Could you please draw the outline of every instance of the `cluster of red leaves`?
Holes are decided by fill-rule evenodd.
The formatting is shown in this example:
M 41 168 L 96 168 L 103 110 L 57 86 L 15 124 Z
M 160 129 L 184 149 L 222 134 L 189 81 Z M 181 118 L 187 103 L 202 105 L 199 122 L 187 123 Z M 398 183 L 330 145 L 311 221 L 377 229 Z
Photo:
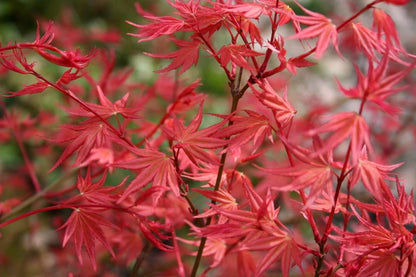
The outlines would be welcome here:
M 42 37 L 39 28 L 34 42 L 9 44 L 0 48 L 1 74 L 15 73 L 34 76 L 36 81 L 16 92 L 4 92 L 5 97 L 53 93 L 48 87 L 63 94 L 65 118 L 56 117 L 57 130 L 48 130 L 47 121 L 38 114 L 26 128 L 47 130 L 38 134 L 60 149 L 59 157 L 49 163 L 49 172 L 61 170 L 64 177 L 72 177 L 74 167 L 79 174 L 73 185 L 48 193 L 51 188 L 36 170 L 25 144 L 31 137 L 22 130 L 26 123 L 1 100 L 0 139 L 4 144 L 16 139 L 37 198 L 44 198 L 50 205 L 2 222 L 0 228 L 29 215 L 51 210 L 69 209 L 73 212 L 58 229 L 64 229 L 60 256 L 65 262 L 64 251 L 73 252 L 82 264 L 85 250 L 96 271 L 105 273 L 104 258 L 96 265 L 97 254 L 110 253 L 115 263 L 128 266 L 136 258 L 132 276 L 137 274 L 142 260 L 159 250 L 163 273 L 144 269 L 145 274 L 207 275 L 211 273 L 220 276 L 233 269 L 240 276 L 261 276 L 277 271 L 285 277 L 291 274 L 337 276 L 416 276 L 416 222 L 413 194 L 407 192 L 393 172 L 400 164 L 389 165 L 395 156 L 394 150 L 382 151 L 387 135 L 396 143 L 404 133 L 412 133 L 414 142 L 416 130 L 410 123 L 415 117 L 401 123 L 398 112 L 414 109 L 416 96 L 411 72 L 416 66 L 415 56 L 405 51 L 390 15 L 376 6 L 380 2 L 403 5 L 410 1 L 375 1 L 352 13 L 350 17 L 333 19 L 304 7 L 296 1 L 290 5 L 280 0 L 234 1 L 175 1 L 167 2 L 175 11 L 173 16 L 155 16 L 136 4 L 137 12 L 151 23 L 143 24 L 128 22 L 139 30 L 131 36 L 139 38 L 139 42 L 156 40 L 163 36 L 178 49 L 168 53 L 145 53 L 151 57 L 171 60 L 169 65 L 155 72 L 161 74 L 153 86 L 131 81 L 130 70 L 116 70 L 113 52 L 93 51 L 86 55 L 72 47 L 85 36 L 74 35 L 61 42 L 67 50 L 53 46 L 53 39 L 72 26 L 67 21 L 57 27 L 48 24 Z M 296 78 L 298 68 L 312 67 L 327 55 L 350 61 L 356 68 L 357 84 L 348 90 L 336 79 L 340 96 L 357 99 L 360 105 L 343 107 L 343 101 L 323 107 L 321 103 L 314 105 L 312 96 L 301 101 L 284 77 Z M 180 76 L 199 63 L 201 50 L 207 54 L 226 75 L 231 101 L 229 114 L 203 114 L 203 108 L 212 109 L 214 97 L 197 91 L 199 80 L 187 85 Z M 47 63 L 67 69 L 53 81 L 27 58 L 28 53 L 37 54 Z M 289 56 L 284 41 L 317 39 L 315 46 Z M 26 199 L 0 201 L 0 216 L 14 215 L 12 208 Z M 375 126 L 372 118 L 396 119 L 396 126 Z M 373 26 L 367 27 L 357 19 L 372 10 Z M 98 63 L 102 75 L 97 78 L 89 68 L 89 63 Z M 368 65 L 365 73 L 352 58 L 357 56 Z M 202 213 L 197 194 L 209 200 Z M 265 38 L 259 22 L 267 22 L 269 37 Z M 206 270 L 201 272 L 200 258 L 209 257 Z M 217 123 L 206 126 L 210 116 L 217 118 Z M 115 36 L 109 34 L 100 38 L 112 42 Z M 396 181 L 397 196 L 392 193 L 390 186 Z M 399 101 L 401 93 L 407 93 L 407 101 Z M 49 146 L 49 154 L 54 158 L 56 150 Z M 293 10 L 295 6 L 304 13 L 298 16 Z M 304 111 L 294 108 L 303 101 Z M 87 81 L 87 89 L 80 84 L 80 79 Z M 353 44 L 340 44 L 339 40 L 348 40 Z M 294 32 L 285 38 L 283 30 Z M 175 70 L 179 73 L 173 77 L 169 73 Z M 336 52 L 329 52 L 330 43 Z

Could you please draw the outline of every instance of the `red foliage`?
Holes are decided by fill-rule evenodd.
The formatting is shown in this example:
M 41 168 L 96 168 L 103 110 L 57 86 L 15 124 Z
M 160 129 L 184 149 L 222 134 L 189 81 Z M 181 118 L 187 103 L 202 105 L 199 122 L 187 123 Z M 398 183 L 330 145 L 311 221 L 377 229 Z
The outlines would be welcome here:
M 416 223 L 413 192 L 407 192 L 395 169 L 402 165 L 396 158 L 405 159 L 402 154 L 413 149 L 415 141 L 415 80 L 411 73 L 416 66 L 415 55 L 406 52 L 392 17 L 377 4 L 383 2 L 403 6 L 410 1 L 376 0 L 357 10 L 348 18 L 329 16 L 307 9 L 297 2 L 293 6 L 278 0 L 227 1 L 166 1 L 173 13 L 164 16 L 154 15 L 137 4 L 136 11 L 149 23 L 145 24 L 128 23 L 139 30 L 133 36 L 142 41 L 163 41 L 158 47 L 161 53 L 144 53 L 149 57 L 168 61 L 168 65 L 154 72 L 159 76 L 154 83 L 136 81 L 132 69 L 118 69 L 113 50 L 93 50 L 85 54 L 73 45 L 99 40 L 108 43 L 118 42 L 118 34 L 104 31 L 90 38 L 68 16 L 58 25 L 44 24 L 45 32 L 42 37 L 38 26 L 34 42 L 9 44 L 0 47 L 0 75 L 15 74 L 26 77 L 19 90 L 4 92 L 5 100 L 0 99 L 0 142 L 10 149 L 18 147 L 23 159 L 18 171 L 0 164 L 0 229 L 31 215 L 55 211 L 53 222 L 65 231 L 61 238 L 64 250 L 57 250 L 48 245 L 42 251 L 54 251 L 59 265 L 72 263 L 73 255 L 82 263 L 85 252 L 99 276 L 110 276 L 109 262 L 131 272 L 130 276 L 138 276 L 140 270 L 147 276 L 226 276 L 231 269 L 238 276 L 298 275 L 333 276 L 416 276 Z M 327 70 L 326 58 L 340 59 L 355 68 L 356 83 L 347 90 L 337 76 L 331 88 L 337 95 L 335 101 L 328 101 L 312 85 L 319 83 L 310 67 L 319 64 Z M 201 84 L 209 85 L 202 65 L 218 69 L 223 74 L 212 87 L 225 87 L 230 95 L 203 94 Z M 56 92 L 61 93 L 52 112 L 43 112 L 36 101 Z M 62 269 L 63 275 L 79 272 L 83 277 L 91 274 L 81 267 Z M 49 66 L 60 69 L 52 76 L 43 69 Z M 73 211 L 66 220 L 56 209 Z M 60 179 L 52 183 L 45 173 L 52 172 Z M 368 16 L 367 21 L 371 26 L 362 23 L 358 16 Z M 230 105 L 229 113 L 222 110 L 223 103 Z M 31 208 L 27 213 L 15 215 L 25 208 Z M 397 193 L 390 191 L 395 180 Z

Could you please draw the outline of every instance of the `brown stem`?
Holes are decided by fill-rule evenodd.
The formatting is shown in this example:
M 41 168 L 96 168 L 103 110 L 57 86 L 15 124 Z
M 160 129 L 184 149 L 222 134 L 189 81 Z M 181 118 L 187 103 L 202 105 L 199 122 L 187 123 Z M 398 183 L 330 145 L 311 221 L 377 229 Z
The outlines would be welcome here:
M 136 277 L 140 276 L 139 273 L 139 272 L 141 265 L 145 258 L 149 253 L 152 247 L 152 244 L 147 241 L 146 241 L 145 245 L 140 254 L 137 258 L 134 265 L 129 277 Z

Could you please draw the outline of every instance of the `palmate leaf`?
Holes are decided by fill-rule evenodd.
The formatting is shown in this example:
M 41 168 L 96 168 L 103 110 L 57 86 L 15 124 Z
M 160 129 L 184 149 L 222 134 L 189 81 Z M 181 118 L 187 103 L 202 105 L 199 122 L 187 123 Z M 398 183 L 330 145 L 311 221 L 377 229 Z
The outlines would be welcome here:
M 402 163 L 391 165 L 385 165 L 373 162 L 368 159 L 367 153 L 365 147 L 361 152 L 356 167 L 353 168 L 353 173 L 350 181 L 352 187 L 356 185 L 360 179 L 365 187 L 376 199 L 383 199 L 384 192 L 382 188 L 385 184 L 385 179 L 389 179 L 388 174 L 395 169 L 402 165 Z
M 179 40 L 173 40 L 180 48 L 180 49 L 168 54 L 158 54 L 144 53 L 151 57 L 161 58 L 168 59 L 172 59 L 174 60 L 165 68 L 154 72 L 158 73 L 162 73 L 170 71 L 180 67 L 182 67 L 179 73 L 182 74 L 192 66 L 197 64 L 199 56 L 199 50 L 201 42 L 198 40 L 189 41 Z
M 74 242 L 77 255 L 80 263 L 83 264 L 82 253 L 82 247 L 84 246 L 93 266 L 94 270 L 96 270 L 95 252 L 95 243 L 98 239 L 115 258 L 115 255 L 104 234 L 102 227 L 106 226 L 114 229 L 118 228 L 106 219 L 96 210 L 89 208 L 76 208 L 66 222 L 57 230 L 65 228 L 65 233 L 63 241 L 63 247 L 65 247 L 70 240 Z
M 249 83 L 251 89 L 253 93 L 262 104 L 266 107 L 271 110 L 275 119 L 276 123 L 279 128 L 286 126 L 290 123 L 297 111 L 292 107 L 286 96 L 286 90 L 282 98 L 272 87 L 270 83 L 264 79 L 261 80 L 255 80 L 259 88 Z
M 175 148 L 182 149 L 191 162 L 192 162 L 196 165 L 202 163 L 218 165 L 219 161 L 218 157 L 212 152 L 207 151 L 204 149 L 217 149 L 226 145 L 227 141 L 219 138 L 215 135 L 222 126 L 227 122 L 228 118 L 218 123 L 206 128 L 198 130 L 201 124 L 203 115 L 202 112 L 202 105 L 201 103 L 197 114 L 187 127 L 179 120 L 175 118 L 172 126 L 164 126 L 162 129 L 170 138 L 176 141 Z
M 303 271 L 301 263 L 301 251 L 291 232 L 277 218 L 280 208 L 275 209 L 273 199 L 270 189 L 265 196 L 258 194 L 248 179 L 244 177 L 243 182 L 244 192 L 250 206 L 250 210 L 237 209 L 218 205 L 211 205 L 212 209 L 229 220 L 227 223 L 208 226 L 201 229 L 201 233 L 209 238 L 223 239 L 228 240 L 232 238 L 240 240 L 234 251 L 267 251 L 256 267 L 256 271 L 255 276 L 263 276 L 264 273 L 273 263 L 280 262 L 283 276 L 289 276 L 290 269 L 295 263 Z
M 134 119 L 139 117 L 137 113 L 142 107 L 138 106 L 134 107 L 126 107 L 127 103 L 130 93 L 126 93 L 122 98 L 114 102 L 110 101 L 104 93 L 101 87 L 97 85 L 97 91 L 98 97 L 100 104 L 90 103 L 85 103 L 85 105 L 91 110 L 87 110 L 81 107 L 73 108 L 68 108 L 67 111 L 72 115 L 84 117 L 95 117 L 95 113 L 105 119 L 115 115 L 119 114 L 126 118 Z M 94 113 L 90 112 L 94 110 Z
M 259 56 L 263 54 L 250 49 L 243 45 L 236 45 L 230 44 L 229 46 L 224 46 L 217 52 L 220 57 L 220 62 L 223 67 L 225 67 L 231 62 L 233 66 L 239 66 L 248 70 L 254 71 L 256 69 L 251 65 L 250 65 L 246 58 Z
M 113 204 L 117 198 L 116 193 L 119 188 L 123 186 L 128 177 L 125 177 L 123 181 L 119 185 L 115 186 L 105 186 L 104 184 L 106 180 L 106 172 L 102 175 L 101 179 L 94 183 L 93 182 L 90 171 L 89 167 L 85 177 L 78 176 L 76 185 L 79 192 L 80 193 L 65 202 L 68 203 L 84 203 L 100 205 L 106 205 Z
M 183 29 L 185 24 L 183 20 L 170 16 L 156 17 L 148 14 L 143 17 L 153 21 L 153 23 L 145 25 L 136 24 L 127 20 L 127 23 L 135 27 L 139 28 L 139 32 L 136 34 L 130 33 L 128 34 L 135 37 L 142 38 L 137 42 L 140 42 L 154 39 L 163 35 L 169 35 L 174 33 Z M 137 2 L 136 7 L 139 13 L 142 9 Z
M 96 118 L 90 118 L 76 125 L 65 124 L 61 125 L 62 130 L 61 130 L 57 138 L 50 141 L 61 143 L 68 143 L 64 151 L 56 163 L 49 171 L 50 172 L 54 170 L 57 167 L 65 160 L 75 152 L 78 151 L 76 160 L 73 166 L 83 165 L 88 158 L 93 148 L 107 147 L 111 149 L 111 143 L 115 141 L 122 142 L 116 134 L 106 125 Z
M 313 136 L 322 133 L 333 132 L 324 142 L 324 146 L 314 154 L 316 156 L 332 150 L 344 141 L 350 139 L 351 147 L 351 152 L 354 164 L 357 162 L 359 154 L 362 149 L 365 145 L 371 154 L 373 151 L 370 141 L 369 135 L 370 131 L 365 119 L 360 115 L 354 112 L 343 112 L 330 116 L 329 121 L 314 129 L 309 131 L 309 135 Z
M 320 58 L 324 54 L 328 47 L 330 42 L 331 42 L 338 54 L 342 56 L 338 49 L 338 35 L 336 27 L 329 18 L 321 14 L 308 10 L 299 4 L 298 3 L 299 7 L 308 15 L 304 16 L 292 15 L 292 20 L 310 26 L 287 39 L 301 39 L 318 38 L 316 48 L 316 58 Z
M 254 111 L 248 110 L 244 110 L 247 116 L 238 116 L 236 115 L 232 117 L 233 124 L 224 128 L 219 135 L 224 138 L 233 136 L 229 140 L 227 147 L 230 151 L 232 151 L 251 141 L 253 142 L 253 148 L 252 153 L 256 152 L 261 145 L 267 136 L 269 141 L 273 143 L 272 128 L 267 117 Z
M 135 179 L 131 182 L 118 201 L 119 204 L 134 193 L 140 190 L 150 183 L 152 182 L 152 187 L 159 187 L 165 190 L 170 189 L 176 196 L 180 196 L 178 181 L 178 176 L 172 159 L 164 153 L 151 149 L 133 149 L 132 152 L 139 156 L 133 159 L 124 161 L 113 165 L 116 167 L 133 170 L 139 170 L 139 172 Z
M 389 66 L 391 61 L 389 55 L 385 54 L 377 66 L 374 66 L 373 62 L 369 62 L 366 76 L 360 71 L 357 65 L 354 65 L 357 76 L 357 83 L 355 87 L 350 89 L 347 89 L 342 86 L 338 80 L 336 80 L 339 89 L 348 97 L 362 99 L 366 101 L 371 101 L 378 105 L 386 112 L 392 115 L 398 114 L 400 108 L 389 103 L 388 104 L 387 98 L 403 90 L 406 87 L 397 87 L 396 85 L 412 71 L 415 65 L 415 63 L 408 67 L 393 74 L 388 72 Z

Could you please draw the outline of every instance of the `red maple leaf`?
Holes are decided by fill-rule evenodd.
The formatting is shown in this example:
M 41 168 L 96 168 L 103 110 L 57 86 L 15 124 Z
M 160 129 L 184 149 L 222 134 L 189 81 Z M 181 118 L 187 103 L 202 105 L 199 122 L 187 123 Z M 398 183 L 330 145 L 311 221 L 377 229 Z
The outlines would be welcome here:
M 120 114 L 125 118 L 138 118 L 137 112 L 141 109 L 141 107 L 129 108 L 131 107 L 126 107 L 128 98 L 131 93 L 126 93 L 122 98 L 118 100 L 113 103 L 105 96 L 103 91 L 100 86 L 97 85 L 97 89 L 98 97 L 100 104 L 89 103 L 85 102 L 84 103 L 89 109 L 88 111 L 84 108 L 73 108 L 67 109 L 68 113 L 78 116 L 85 117 L 93 117 L 97 115 L 104 119 Z
M 357 231 L 344 231 L 337 228 L 333 229 L 341 235 L 334 235 L 333 239 L 343 244 L 345 251 L 352 254 L 346 262 L 346 271 L 349 276 L 370 276 L 376 274 L 380 276 L 400 276 L 409 275 L 404 273 L 413 272 L 414 266 L 412 262 L 416 248 L 414 237 L 415 229 L 409 230 L 405 226 L 409 224 L 415 225 L 416 221 L 412 192 L 410 195 L 406 194 L 404 187 L 399 183 L 397 177 L 396 182 L 398 195 L 396 198 L 386 184 L 380 182 L 381 198 L 376 198 L 376 204 L 370 204 L 354 201 L 355 205 L 351 206 L 353 214 L 360 224 L 360 229 Z M 356 209 L 357 205 L 361 210 Z
M 210 6 L 205 5 L 201 5 L 200 1 L 169 1 L 168 3 L 172 6 L 178 11 L 175 13 L 182 17 L 185 23 L 184 30 L 188 31 L 192 31 L 198 34 L 210 36 L 221 27 L 223 21 L 227 20 L 226 13 L 221 9 L 222 5 L 217 2 L 209 2 Z
M 284 143 L 293 155 L 301 161 L 294 166 L 285 168 L 262 169 L 262 170 L 271 174 L 295 178 L 287 184 L 281 184 L 273 185 L 272 189 L 280 191 L 294 191 L 310 187 L 310 191 L 306 203 L 304 204 L 304 208 L 308 208 L 315 200 L 320 195 L 327 190 L 331 191 L 333 174 L 332 167 L 333 162 L 332 153 L 330 150 L 326 155 L 313 156 L 313 154 L 322 147 L 322 143 L 318 138 L 314 138 L 314 150 L 310 150 L 302 147 L 293 145 L 285 140 Z
M 106 174 L 104 174 L 99 181 L 93 183 L 91 175 L 89 167 L 85 177 L 78 176 L 76 185 L 79 192 L 79 194 L 73 197 L 64 203 L 76 203 L 74 202 L 82 203 L 84 202 L 94 204 L 109 205 L 114 203 L 117 198 L 115 191 L 121 187 L 124 183 L 126 181 L 127 177 L 122 181 L 120 185 L 116 186 L 104 186 L 106 178 Z
M 143 25 L 132 23 L 134 22 L 127 21 L 127 23 L 135 27 L 139 28 L 139 32 L 137 34 L 129 33 L 129 35 L 140 38 L 139 42 L 145 41 L 152 40 L 163 35 L 169 35 L 174 33 L 180 30 L 185 27 L 185 22 L 181 19 L 176 18 L 171 16 L 160 16 L 162 17 L 155 16 L 149 13 L 144 11 L 138 3 L 135 3 L 137 12 L 147 19 L 155 22 L 147 25 Z
M 264 272 L 274 263 L 279 259 L 283 276 L 289 276 L 289 271 L 292 266 L 294 261 L 302 271 L 301 260 L 301 253 L 297 243 L 292 236 L 289 231 L 277 218 L 280 208 L 274 209 L 273 198 L 269 190 L 265 195 L 259 195 L 255 190 L 248 179 L 244 175 L 243 180 L 243 187 L 250 206 L 250 210 L 232 209 L 234 210 L 225 209 L 215 205 L 211 205 L 212 208 L 230 220 L 226 223 L 213 226 L 207 226 L 205 231 L 203 228 L 201 232 L 211 238 L 235 239 L 240 238 L 239 243 L 235 251 L 267 251 L 257 266 L 256 272 L 256 276 L 263 276 Z
M 223 46 L 217 53 L 220 57 L 221 66 L 226 67 L 231 61 L 233 67 L 238 66 L 252 71 L 256 69 L 247 61 L 247 57 L 253 57 L 258 56 L 263 54 L 255 51 L 248 48 L 244 45 L 237 45 L 231 44 L 227 46 Z
M 152 182 L 152 186 L 171 190 L 176 196 L 180 195 L 178 183 L 178 175 L 172 159 L 164 153 L 151 149 L 132 149 L 131 152 L 135 154 L 139 157 L 113 164 L 116 167 L 127 169 L 138 170 L 139 172 L 137 176 L 131 182 L 118 201 L 120 203 L 132 194 L 143 188 L 147 185 Z
M 182 67 L 179 74 L 181 74 L 190 68 L 193 64 L 196 65 L 198 61 L 199 55 L 199 51 L 201 42 L 199 40 L 195 39 L 191 41 L 172 39 L 172 41 L 176 43 L 180 48 L 180 49 L 168 54 L 160 54 L 144 53 L 147 55 L 152 57 L 168 59 L 172 59 L 174 60 L 165 68 L 154 72 L 158 73 L 162 73 L 170 71 L 177 68 Z
M 394 206 L 400 210 L 404 210 L 394 204 L 390 206 L 384 206 L 390 226 L 383 226 L 383 219 L 377 214 L 377 222 L 373 223 L 369 216 L 364 212 L 362 217 L 353 207 L 354 216 L 357 218 L 364 230 L 356 232 L 342 232 L 342 238 L 334 236 L 334 238 L 343 243 L 346 251 L 352 253 L 354 258 L 349 261 L 346 266 L 346 270 L 350 276 L 369 276 L 376 274 L 383 276 L 402 276 L 406 269 L 409 273 L 413 264 L 410 262 L 405 267 L 403 261 L 411 261 L 413 257 L 416 246 L 411 232 L 404 227 L 405 221 L 398 224 L 392 224 L 390 216 L 398 210 L 392 210 Z M 398 205 L 397 200 L 392 197 L 388 200 L 391 200 Z M 412 210 L 412 221 L 414 224 L 414 210 Z
M 385 179 L 387 178 L 387 174 L 393 170 L 399 167 L 402 163 L 397 164 L 393 165 L 384 165 L 373 162 L 368 160 L 367 153 L 365 147 L 361 152 L 358 161 L 357 165 L 353 169 L 353 173 L 350 180 L 351 186 L 355 186 L 360 179 L 367 190 L 377 199 L 382 199 L 384 192 L 382 186 L 385 186 Z
M 269 123 L 269 119 L 265 116 L 256 112 L 249 110 L 244 110 L 248 116 L 238 116 L 236 115 L 231 118 L 233 124 L 222 129 L 220 133 L 221 137 L 231 137 L 227 146 L 227 148 L 231 151 L 251 141 L 253 142 L 253 147 L 252 154 L 258 149 L 265 139 L 267 137 L 273 143 L 272 128 Z
M 182 149 L 188 158 L 196 165 L 201 162 L 211 164 L 219 164 L 219 159 L 213 152 L 209 152 L 203 149 L 217 149 L 226 145 L 228 142 L 213 135 L 228 121 L 224 120 L 205 129 L 198 130 L 202 121 L 202 105 L 201 103 L 197 115 L 186 128 L 182 122 L 175 118 L 173 122 L 173 126 L 169 128 L 166 126 L 162 129 L 176 142 L 174 146 L 176 148 Z
M 74 208 L 74 210 L 66 222 L 59 229 L 65 228 L 65 233 L 63 241 L 63 247 L 72 239 L 74 243 L 78 258 L 82 265 L 82 247 L 84 246 L 92 263 L 94 270 L 96 270 L 95 253 L 95 244 L 96 240 L 100 241 L 115 258 L 115 255 L 104 234 L 102 227 L 104 226 L 116 229 L 118 228 L 106 219 L 96 210 L 89 208 Z
M 286 39 L 305 39 L 318 37 L 316 48 L 316 58 L 320 58 L 327 49 L 330 41 L 338 53 L 341 57 L 342 56 L 338 48 L 338 34 L 337 29 L 330 19 L 323 15 L 306 9 L 296 1 L 298 5 L 308 16 L 291 15 L 293 21 L 299 22 L 311 26 L 302 30 L 296 34 Z
M 391 49 L 393 45 L 392 46 L 393 41 L 396 45 L 398 49 L 402 49 L 402 48 L 395 24 L 393 20 L 384 10 L 376 8 L 374 8 L 373 11 L 373 29 L 377 30 L 378 36 L 380 40 L 382 34 L 384 34 L 386 40 L 387 46 L 388 44 L 390 49 Z
M 192 190 L 197 192 L 210 199 L 216 202 L 216 206 L 223 209 L 232 210 L 236 210 L 238 207 L 238 205 L 235 198 L 227 191 L 221 188 L 220 189 L 216 191 L 210 190 L 204 190 L 193 188 Z M 218 213 L 215 209 L 209 209 L 206 211 L 194 217 L 197 218 L 210 217 Z M 226 220 L 221 214 L 218 220 L 218 223 L 221 224 L 226 222 Z
M 255 3 L 251 3 L 245 2 L 247 3 L 237 4 L 232 4 L 224 5 L 223 9 L 221 9 L 225 12 L 230 13 L 236 16 L 240 16 L 244 18 L 253 19 L 258 19 L 262 14 L 269 15 L 271 14 L 270 8 L 265 5 Z
M 379 61 L 377 52 L 383 55 L 388 55 L 390 59 L 395 61 L 406 66 L 409 66 L 409 64 L 399 58 L 396 54 L 400 54 L 409 55 L 405 50 L 393 46 L 386 38 L 380 37 L 380 35 L 374 31 L 366 27 L 360 23 L 350 23 L 349 26 L 353 33 L 352 41 L 354 41 L 354 45 L 359 51 L 363 51 L 366 55 L 370 61 Z
M 405 88 L 403 87 L 395 87 L 414 67 L 416 63 L 413 64 L 405 69 L 392 74 L 388 74 L 388 66 L 390 58 L 387 52 L 376 68 L 371 60 L 369 61 L 368 70 L 366 75 L 363 74 L 355 64 L 358 80 L 355 88 L 349 89 L 343 88 L 337 79 L 336 81 L 340 90 L 346 95 L 352 98 L 357 98 L 371 101 L 377 104 L 385 111 L 391 114 L 395 114 L 400 110 L 396 107 L 387 103 L 386 98 L 399 92 Z
M 287 99 L 285 91 L 284 97 L 279 96 L 267 80 L 263 79 L 255 82 L 261 87 L 259 91 L 253 84 L 249 84 L 252 91 L 259 101 L 265 106 L 272 111 L 276 123 L 279 128 L 283 127 L 290 123 L 292 119 L 296 113 L 296 111 L 291 105 Z
M 354 112 L 343 112 L 330 116 L 328 121 L 322 125 L 314 129 L 309 131 L 309 135 L 313 136 L 322 133 L 330 132 L 332 133 L 324 142 L 324 146 L 313 155 L 317 155 L 334 149 L 338 145 L 349 138 L 350 138 L 352 156 L 354 164 L 356 163 L 360 152 L 364 145 L 372 152 L 372 148 L 369 137 L 369 128 L 364 118 L 360 115 Z
M 60 143 L 65 143 L 69 142 L 64 151 L 58 160 L 49 171 L 53 170 L 77 150 L 78 152 L 74 166 L 78 166 L 84 163 L 88 158 L 93 148 L 107 147 L 111 147 L 111 142 L 117 141 L 122 142 L 117 134 L 105 124 L 97 118 L 90 118 L 76 125 L 65 124 L 61 126 L 62 129 L 58 137 L 52 141 Z

